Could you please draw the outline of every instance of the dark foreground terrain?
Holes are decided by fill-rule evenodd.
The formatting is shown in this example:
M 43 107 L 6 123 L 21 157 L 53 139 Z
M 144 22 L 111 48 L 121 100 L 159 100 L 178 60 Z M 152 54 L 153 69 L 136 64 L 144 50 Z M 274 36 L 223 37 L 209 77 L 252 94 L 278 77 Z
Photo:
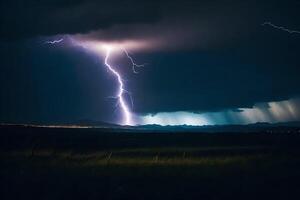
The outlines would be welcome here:
M 70 199 L 74 200 L 89 199 L 140 199 L 238 199 L 300 199 L 300 131 L 269 132 L 265 131 L 254 133 L 185 133 L 181 132 L 173 133 L 131 133 L 121 132 L 104 129 L 86 129 L 40 128 L 8 126 L 1 126 L 0 131 L 0 199 Z

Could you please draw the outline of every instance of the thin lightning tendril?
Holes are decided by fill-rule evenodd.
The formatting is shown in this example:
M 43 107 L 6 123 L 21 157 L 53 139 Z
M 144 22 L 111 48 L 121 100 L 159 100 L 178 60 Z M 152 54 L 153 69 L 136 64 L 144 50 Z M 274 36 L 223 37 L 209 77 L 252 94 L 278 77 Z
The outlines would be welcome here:
M 117 95 L 118 101 L 119 99 L 119 104 L 124 114 L 125 120 L 124 124 L 126 125 L 130 125 L 131 123 L 131 114 L 129 110 L 128 106 L 127 106 L 123 96 L 126 91 L 124 88 L 124 86 L 123 81 L 121 76 L 108 62 L 109 56 L 110 58 L 111 49 L 109 48 L 107 48 L 105 59 L 105 64 L 107 67 L 113 74 L 117 79 L 119 84 L 119 90 Z
M 57 40 L 51 40 L 53 41 L 49 40 L 51 41 L 45 41 L 45 44 L 56 44 L 61 42 L 65 39 L 62 38 Z
M 132 67 L 133 73 L 137 73 L 135 74 L 139 73 L 136 71 L 136 66 L 138 68 L 143 67 L 146 65 L 144 64 L 137 64 L 135 63 L 133 58 L 132 57 L 125 48 L 122 48 L 127 57 L 130 61 L 132 65 Z
M 261 25 L 263 26 L 268 25 L 276 29 L 277 29 L 287 32 L 291 34 L 295 33 L 300 34 L 300 31 L 296 30 L 292 30 L 284 27 L 283 26 L 279 26 L 272 24 L 274 23 L 269 22 L 265 22 Z

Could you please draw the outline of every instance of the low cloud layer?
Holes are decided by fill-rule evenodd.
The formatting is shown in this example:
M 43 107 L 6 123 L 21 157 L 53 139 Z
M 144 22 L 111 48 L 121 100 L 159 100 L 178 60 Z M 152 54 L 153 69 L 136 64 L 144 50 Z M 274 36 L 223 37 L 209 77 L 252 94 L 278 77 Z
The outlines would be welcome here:
M 151 124 L 166 125 L 191 125 L 195 126 L 210 125 L 216 125 L 239 124 L 248 124 L 262 122 L 274 123 L 281 122 L 298 121 L 300 118 L 300 98 L 295 98 L 293 99 L 276 102 L 270 102 L 256 105 L 252 108 L 239 108 L 235 110 L 226 110 L 219 112 L 196 113 L 183 111 L 181 112 L 167 112 L 150 115 L 139 117 L 137 123 L 143 125 Z

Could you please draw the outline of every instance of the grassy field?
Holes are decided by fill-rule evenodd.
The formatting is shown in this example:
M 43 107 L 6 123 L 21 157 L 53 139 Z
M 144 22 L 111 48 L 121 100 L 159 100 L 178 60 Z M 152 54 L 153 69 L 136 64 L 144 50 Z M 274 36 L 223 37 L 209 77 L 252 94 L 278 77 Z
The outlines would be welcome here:
M 263 133 L 220 133 L 216 134 L 196 133 L 136 133 L 132 134 L 126 133 L 109 132 L 99 129 L 54 129 L 40 128 L 2 127 L 0 137 L 1 150 L 0 154 L 1 162 L 0 172 L 1 188 L 0 199 L 161 199 L 299 199 L 300 161 L 300 136 L 296 133 L 275 134 Z

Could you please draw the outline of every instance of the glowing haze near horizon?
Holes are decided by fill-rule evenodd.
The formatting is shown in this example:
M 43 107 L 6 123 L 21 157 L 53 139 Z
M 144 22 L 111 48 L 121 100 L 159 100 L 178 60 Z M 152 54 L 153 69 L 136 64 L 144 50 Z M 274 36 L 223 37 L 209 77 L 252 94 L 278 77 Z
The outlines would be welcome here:
M 293 99 L 281 101 L 264 103 L 257 104 L 250 108 L 242 108 L 227 110 L 216 112 L 207 112 L 199 113 L 186 111 L 170 112 L 161 112 L 153 114 L 149 114 L 141 117 L 139 124 L 144 125 L 151 124 L 164 125 L 162 126 L 171 125 L 190 125 L 194 126 L 211 125 L 241 124 L 248 124 L 262 122 L 274 123 L 281 122 L 297 121 L 300 117 L 300 98 L 293 98 Z

